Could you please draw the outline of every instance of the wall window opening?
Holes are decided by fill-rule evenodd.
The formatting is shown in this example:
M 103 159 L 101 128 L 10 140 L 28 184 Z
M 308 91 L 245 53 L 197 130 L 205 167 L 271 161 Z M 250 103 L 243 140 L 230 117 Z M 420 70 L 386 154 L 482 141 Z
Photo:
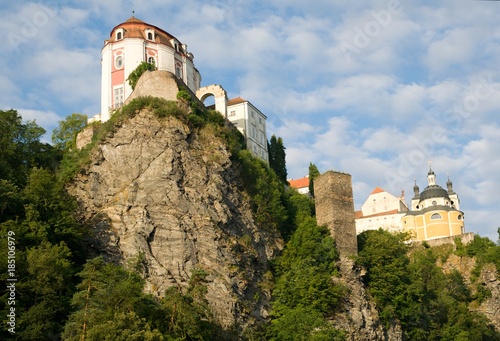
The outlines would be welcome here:
M 442 219 L 442 216 L 438 213 L 434 213 L 433 215 L 432 213 L 431 220 Z

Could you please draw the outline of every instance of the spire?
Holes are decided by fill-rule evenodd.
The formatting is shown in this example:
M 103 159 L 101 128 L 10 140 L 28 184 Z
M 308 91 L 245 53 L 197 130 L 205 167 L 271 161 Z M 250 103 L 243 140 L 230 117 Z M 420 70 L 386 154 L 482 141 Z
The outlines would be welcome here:
M 436 178 L 435 174 L 432 169 L 431 166 L 431 161 L 429 161 L 428 181 L 428 184 L 429 186 L 436 185 Z
M 454 194 L 452 181 L 450 180 L 449 173 L 447 173 L 448 177 L 448 179 L 446 183 L 447 185 L 447 189 L 449 194 Z
M 414 198 L 417 198 L 418 199 L 420 195 L 419 191 L 419 187 L 416 182 L 416 179 L 413 187 L 414 193 Z

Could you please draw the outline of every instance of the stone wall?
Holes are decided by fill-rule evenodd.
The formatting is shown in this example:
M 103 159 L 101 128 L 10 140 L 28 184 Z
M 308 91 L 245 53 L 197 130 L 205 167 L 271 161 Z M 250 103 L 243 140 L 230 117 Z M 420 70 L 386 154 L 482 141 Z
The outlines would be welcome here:
M 474 234 L 473 232 L 469 232 L 464 234 L 446 237 L 429 240 L 425 241 L 429 246 L 434 247 L 446 244 L 455 244 L 455 238 L 460 238 L 463 244 L 467 244 L 471 242 L 474 238 Z
M 332 237 L 335 239 L 337 248 L 342 256 L 357 255 L 357 241 L 354 214 L 354 207 L 352 185 L 351 174 L 329 171 L 315 179 L 314 185 L 316 212 L 316 216 L 318 225 L 326 225 L 330 230 Z
M 84 147 L 91 142 L 92 138 L 96 132 L 96 126 L 95 126 L 91 124 L 91 125 L 86 126 L 82 131 L 77 134 L 76 141 L 76 149 L 80 149 Z

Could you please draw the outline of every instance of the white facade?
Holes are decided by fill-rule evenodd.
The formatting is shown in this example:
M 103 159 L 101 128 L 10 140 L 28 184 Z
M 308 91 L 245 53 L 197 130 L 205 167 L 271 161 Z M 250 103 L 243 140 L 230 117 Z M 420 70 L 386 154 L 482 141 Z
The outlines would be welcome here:
M 400 197 L 396 197 L 377 186 L 368 197 L 364 204 L 362 205 L 361 210 L 355 213 L 356 231 L 357 234 L 367 230 L 376 230 L 380 228 L 393 232 L 398 232 L 402 231 L 402 222 L 401 220 L 408 210 L 408 208 L 404 202 L 404 194 Z
M 310 195 L 309 188 L 309 176 L 305 176 L 304 178 L 296 179 L 288 179 L 289 185 L 290 187 L 295 189 L 301 194 L 305 194 Z
M 269 161 L 267 145 L 266 122 L 267 117 L 248 101 L 238 97 L 227 102 L 227 119 L 232 122 L 245 137 L 247 145 L 247 149 L 251 151 L 255 155 L 267 162 Z
M 112 111 L 122 105 L 132 92 L 132 89 L 128 83 L 127 79 L 130 73 L 142 62 L 154 63 L 158 70 L 165 70 L 171 72 L 180 79 L 194 92 L 200 87 L 201 77 L 193 62 L 194 56 L 187 51 L 187 47 L 170 34 L 155 26 L 146 23 L 133 16 L 123 23 L 118 25 L 111 31 L 109 39 L 105 41 L 102 51 L 101 108 L 101 113 L 95 118 L 107 122 Z

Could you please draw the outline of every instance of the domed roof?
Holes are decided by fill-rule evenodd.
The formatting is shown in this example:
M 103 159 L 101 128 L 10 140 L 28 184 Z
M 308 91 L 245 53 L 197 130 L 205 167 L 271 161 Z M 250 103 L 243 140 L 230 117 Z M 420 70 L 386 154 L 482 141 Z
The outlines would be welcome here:
M 432 198 L 449 198 L 448 192 L 445 189 L 438 185 L 431 185 L 429 186 L 428 186 L 421 192 L 420 197 L 420 201 L 421 201 Z
M 151 29 L 155 31 L 154 42 L 173 47 L 171 43 L 172 38 L 178 40 L 172 35 L 160 28 L 156 26 L 147 23 L 133 16 L 124 22 L 116 26 L 111 30 L 109 39 L 105 41 L 105 45 L 108 43 L 113 43 L 117 41 L 114 33 L 116 29 L 121 28 L 124 30 L 123 38 L 138 38 L 146 40 L 146 36 L 145 29 Z

